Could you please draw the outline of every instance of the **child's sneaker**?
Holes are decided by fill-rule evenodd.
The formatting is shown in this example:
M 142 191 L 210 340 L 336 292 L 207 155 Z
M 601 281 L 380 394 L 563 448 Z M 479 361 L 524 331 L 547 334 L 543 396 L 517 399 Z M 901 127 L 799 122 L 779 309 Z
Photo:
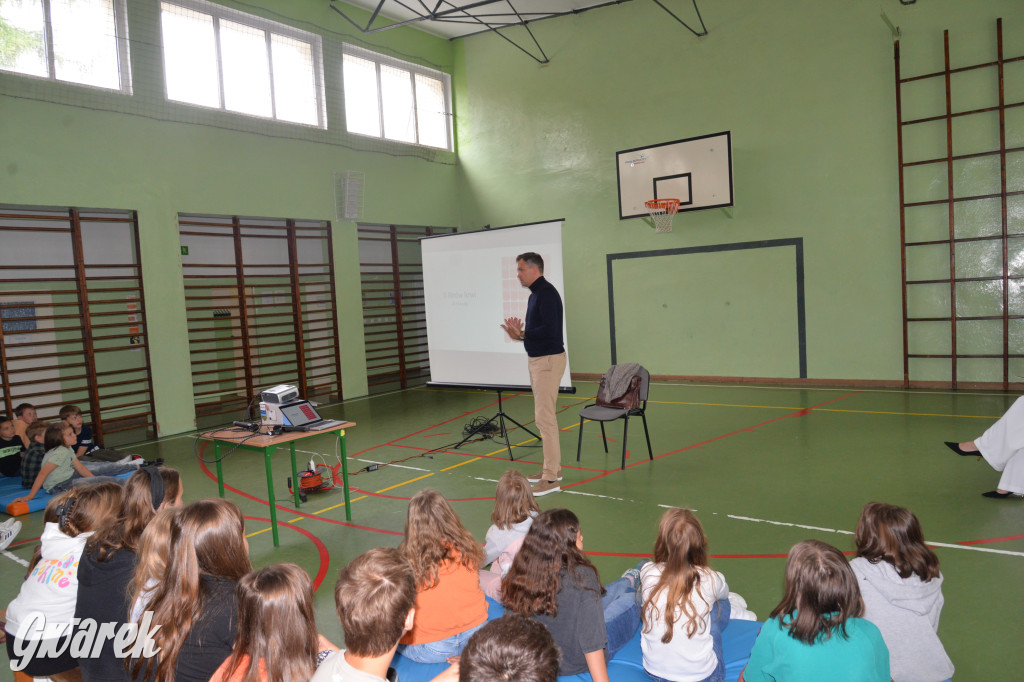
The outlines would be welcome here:
M 0 525 L 0 551 L 5 550 L 12 542 L 21 530 L 22 526 L 21 522 L 13 519 Z

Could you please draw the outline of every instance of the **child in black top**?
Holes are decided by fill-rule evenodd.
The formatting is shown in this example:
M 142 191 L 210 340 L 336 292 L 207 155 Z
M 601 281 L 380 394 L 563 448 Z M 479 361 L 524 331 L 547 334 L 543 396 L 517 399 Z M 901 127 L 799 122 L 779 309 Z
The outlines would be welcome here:
M 6 477 L 19 475 L 22 459 L 23 444 L 21 440 L 15 433 L 13 422 L 7 415 L 0 416 L 0 474 Z

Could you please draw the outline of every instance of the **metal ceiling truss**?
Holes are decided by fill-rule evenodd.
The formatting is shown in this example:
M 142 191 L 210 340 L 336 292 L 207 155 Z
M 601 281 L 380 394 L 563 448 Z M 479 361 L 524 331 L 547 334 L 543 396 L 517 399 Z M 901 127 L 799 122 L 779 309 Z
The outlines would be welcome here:
M 479 26 L 480 30 L 458 36 L 463 37 L 489 32 L 493 32 L 541 64 L 549 63 L 549 59 L 528 24 L 546 19 L 582 13 L 603 7 L 625 3 L 633 0 L 614 0 L 591 6 L 559 12 L 521 12 L 515 9 L 511 0 L 480 0 L 461 4 L 447 0 L 429 0 L 432 9 L 425 0 L 389 0 L 416 16 L 408 19 L 385 24 L 380 24 L 381 12 L 388 0 L 379 0 L 365 26 L 357 22 L 335 4 L 336 0 L 330 0 L 332 9 L 363 34 L 371 34 L 428 21 L 475 26 Z M 697 5 L 697 0 L 691 0 L 700 24 L 699 31 L 688 24 L 659 0 L 651 0 L 697 37 L 705 36 L 708 32 Z M 532 42 L 532 48 L 527 41 L 525 47 L 501 31 L 515 26 L 522 26 Z M 508 10 L 483 13 L 470 13 L 475 9 L 490 5 L 506 5 Z M 540 56 L 530 50 L 535 47 Z

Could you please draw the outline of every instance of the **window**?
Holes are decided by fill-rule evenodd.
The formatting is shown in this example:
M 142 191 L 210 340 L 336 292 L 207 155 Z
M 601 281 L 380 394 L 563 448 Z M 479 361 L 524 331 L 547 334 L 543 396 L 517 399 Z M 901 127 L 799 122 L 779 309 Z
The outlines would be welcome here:
M 0 0 L 0 69 L 27 75 L 130 93 L 130 73 L 127 49 L 127 30 L 124 0 Z
M 344 50 L 343 69 L 346 120 L 348 132 L 402 142 L 452 150 L 450 78 L 447 74 L 351 46 L 346 45 Z
M 161 2 L 161 17 L 166 95 L 169 100 L 295 123 L 325 127 L 322 92 L 321 41 L 319 36 L 260 18 L 197 0 L 181 3 Z

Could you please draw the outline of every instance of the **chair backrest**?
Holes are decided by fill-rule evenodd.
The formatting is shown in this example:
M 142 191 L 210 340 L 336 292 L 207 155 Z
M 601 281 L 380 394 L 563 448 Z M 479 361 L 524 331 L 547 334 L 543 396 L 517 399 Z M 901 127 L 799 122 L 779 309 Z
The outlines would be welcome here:
M 599 389 L 596 404 L 600 406 L 614 407 L 621 409 L 641 409 L 647 400 L 649 391 L 650 373 L 640 365 L 630 379 L 630 390 L 621 399 L 618 395 L 610 399 L 605 393 L 605 378 L 602 378 L 601 385 Z M 626 398 L 631 392 L 635 396 L 631 399 Z M 639 378 L 639 386 L 635 383 Z
M 650 380 L 650 372 L 641 366 L 637 372 L 637 373 L 641 378 L 640 393 L 639 397 L 642 402 L 646 402 L 648 400 Z

